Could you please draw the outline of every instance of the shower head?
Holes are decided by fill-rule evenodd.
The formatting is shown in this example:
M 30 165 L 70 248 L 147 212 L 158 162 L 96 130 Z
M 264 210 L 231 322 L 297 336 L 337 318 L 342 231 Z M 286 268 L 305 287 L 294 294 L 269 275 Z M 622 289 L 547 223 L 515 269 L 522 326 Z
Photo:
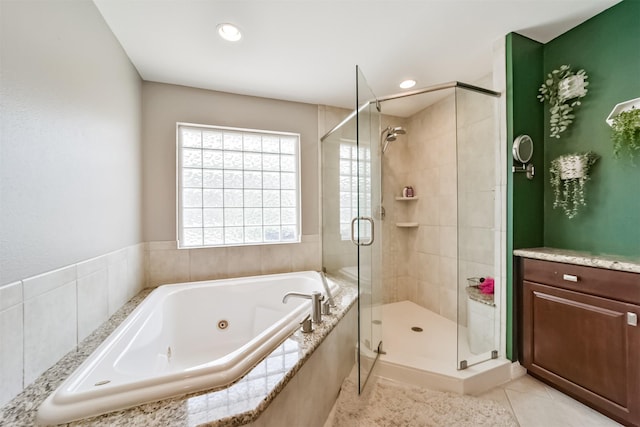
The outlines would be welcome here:
M 381 137 L 382 153 L 384 154 L 386 151 L 390 142 L 396 141 L 398 134 L 406 134 L 406 130 L 402 127 L 396 127 L 388 126 L 382 133 Z
M 384 140 L 382 147 L 382 153 L 383 155 L 386 151 L 390 143 L 396 140 L 397 138 L 397 134 L 393 133 L 391 134 L 387 134 Z

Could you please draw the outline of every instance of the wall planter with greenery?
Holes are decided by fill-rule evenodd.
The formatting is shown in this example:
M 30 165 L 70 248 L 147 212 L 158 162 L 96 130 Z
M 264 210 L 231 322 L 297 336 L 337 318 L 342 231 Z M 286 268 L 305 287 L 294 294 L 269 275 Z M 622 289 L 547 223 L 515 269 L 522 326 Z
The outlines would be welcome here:
M 597 160 L 599 156 L 592 152 L 585 152 L 560 156 L 552 161 L 550 169 L 551 183 L 554 194 L 554 200 L 553 209 L 561 208 L 567 217 L 570 219 L 574 218 L 582 207 L 586 207 L 586 189 L 585 184 L 590 180 L 589 173 L 591 168 Z
M 588 79 L 586 72 L 582 69 L 574 73 L 571 69 L 570 65 L 563 65 L 559 68 L 547 74 L 547 77 L 539 89 L 540 94 L 537 97 L 541 102 L 548 101 L 549 105 L 550 119 L 550 137 L 560 139 L 560 133 L 565 132 L 575 117 L 573 113 L 574 107 L 581 105 L 580 99 L 584 97 L 587 93 Z
M 622 152 L 627 152 L 632 159 L 640 153 L 640 108 L 633 108 L 629 110 L 624 111 L 613 117 L 611 126 L 613 131 L 611 136 L 613 143 L 613 152 L 615 157 L 619 158 Z

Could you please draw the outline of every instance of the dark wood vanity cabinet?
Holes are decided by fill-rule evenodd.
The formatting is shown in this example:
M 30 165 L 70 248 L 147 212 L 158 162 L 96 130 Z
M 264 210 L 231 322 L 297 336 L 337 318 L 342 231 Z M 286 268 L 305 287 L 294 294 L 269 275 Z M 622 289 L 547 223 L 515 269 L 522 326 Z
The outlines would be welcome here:
M 640 426 L 640 274 L 523 258 L 520 263 L 522 282 L 522 363 L 529 373 L 625 425 Z

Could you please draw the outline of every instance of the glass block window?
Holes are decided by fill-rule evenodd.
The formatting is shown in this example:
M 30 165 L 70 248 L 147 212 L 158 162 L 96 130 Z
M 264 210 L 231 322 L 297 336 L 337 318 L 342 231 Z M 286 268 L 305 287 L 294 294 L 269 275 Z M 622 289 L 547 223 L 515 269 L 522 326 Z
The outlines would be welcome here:
M 340 150 L 339 168 L 340 176 L 339 192 L 340 220 L 340 234 L 342 240 L 351 240 L 351 220 L 358 216 L 358 201 L 360 205 L 360 216 L 371 216 L 372 209 L 371 204 L 371 156 L 369 147 L 358 147 L 353 143 L 340 143 Z M 366 222 L 360 222 L 360 230 L 356 230 L 356 236 L 367 241 L 370 237 L 370 228 Z M 358 189 L 358 183 L 360 187 L 360 193 Z
M 284 133 L 178 123 L 177 128 L 178 160 L 177 174 L 178 188 L 178 243 L 180 248 L 251 245 L 300 242 L 300 187 L 299 168 L 300 134 Z

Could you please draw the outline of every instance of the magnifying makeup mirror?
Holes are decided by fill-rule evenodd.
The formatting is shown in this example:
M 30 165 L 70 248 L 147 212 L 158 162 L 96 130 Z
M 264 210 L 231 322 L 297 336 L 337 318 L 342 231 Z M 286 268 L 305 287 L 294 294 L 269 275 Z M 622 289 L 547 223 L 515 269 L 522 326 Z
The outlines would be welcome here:
M 519 135 L 514 141 L 512 150 L 514 159 L 518 161 L 523 164 L 525 164 L 529 162 L 533 154 L 533 142 L 531 138 L 527 135 Z
M 522 163 L 522 167 L 512 166 L 512 172 L 525 172 L 528 179 L 532 180 L 534 176 L 535 172 L 534 166 L 531 164 L 526 164 L 531 160 L 533 153 L 533 140 L 527 135 L 520 135 L 514 140 L 512 150 L 514 160 Z

